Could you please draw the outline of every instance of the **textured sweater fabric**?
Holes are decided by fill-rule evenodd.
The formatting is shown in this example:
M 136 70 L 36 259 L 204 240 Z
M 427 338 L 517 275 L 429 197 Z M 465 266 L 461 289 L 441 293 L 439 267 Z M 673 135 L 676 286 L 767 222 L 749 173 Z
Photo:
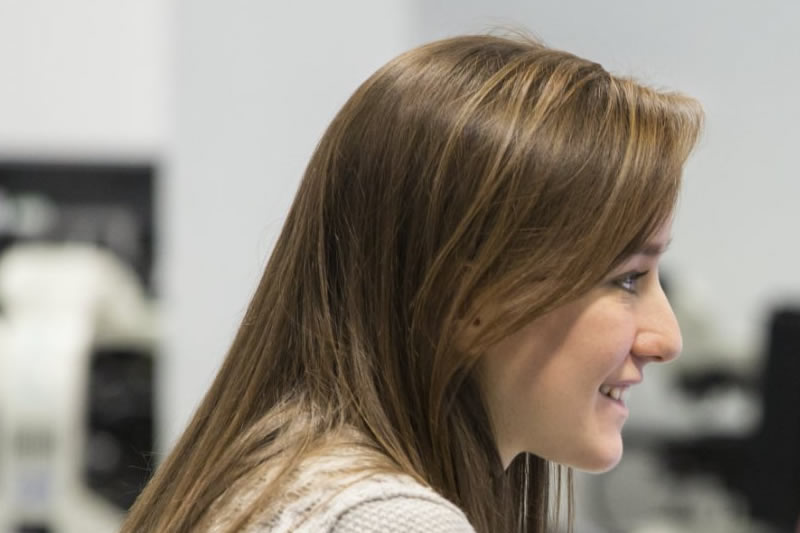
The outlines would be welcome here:
M 452 504 L 431 490 L 418 484 L 411 479 L 398 476 L 375 476 L 355 483 L 334 496 L 322 509 L 308 516 L 308 520 L 295 528 L 288 527 L 277 531 L 297 531 L 341 533 L 475 533 L 462 512 Z
M 256 519 L 244 530 L 248 533 L 286 533 L 290 532 L 351 533 L 475 533 L 467 518 L 459 508 L 431 489 L 402 474 L 366 474 L 359 470 L 358 455 L 345 452 L 319 458 L 306 462 L 283 492 L 284 496 L 280 502 L 274 502 L 256 514 Z M 209 533 L 219 533 L 227 531 L 238 513 L 252 505 L 262 488 L 268 483 L 269 476 L 263 475 L 250 480 L 233 491 L 233 496 L 220 506 L 211 506 L 211 522 L 205 530 Z

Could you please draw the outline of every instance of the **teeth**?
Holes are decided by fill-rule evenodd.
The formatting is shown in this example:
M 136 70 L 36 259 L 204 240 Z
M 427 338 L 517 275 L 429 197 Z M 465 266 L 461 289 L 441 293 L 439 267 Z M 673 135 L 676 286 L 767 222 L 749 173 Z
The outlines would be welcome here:
M 613 387 L 609 385 L 602 385 L 599 390 L 603 394 L 615 400 L 620 400 L 622 397 L 625 390 L 623 387 Z

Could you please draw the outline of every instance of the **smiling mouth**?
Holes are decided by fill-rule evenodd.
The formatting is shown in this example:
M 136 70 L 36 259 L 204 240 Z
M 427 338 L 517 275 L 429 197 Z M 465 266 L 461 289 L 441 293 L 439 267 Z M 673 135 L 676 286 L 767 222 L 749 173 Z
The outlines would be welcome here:
M 625 395 L 627 391 L 627 387 L 623 387 L 607 385 L 602 385 L 599 390 L 601 394 L 605 395 L 613 400 L 624 403 Z

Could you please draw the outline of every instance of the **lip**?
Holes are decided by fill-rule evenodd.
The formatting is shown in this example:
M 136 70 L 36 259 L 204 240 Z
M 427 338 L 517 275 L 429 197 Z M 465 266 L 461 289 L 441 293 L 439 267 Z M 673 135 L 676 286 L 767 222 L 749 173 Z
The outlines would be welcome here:
M 605 400 L 618 409 L 622 411 L 623 415 L 627 417 L 629 411 L 625 401 L 625 397 L 629 389 L 634 385 L 641 383 L 642 379 L 623 380 L 603 383 L 601 387 L 607 386 L 610 387 L 623 389 L 623 394 L 619 400 L 617 400 L 602 393 L 598 390 L 598 394 Z
M 642 381 L 642 379 L 634 379 L 630 380 L 626 380 L 613 382 L 605 382 L 600 386 L 608 386 L 613 387 L 628 388 L 632 386 L 640 384 Z
M 601 397 L 603 401 L 604 400 L 613 408 L 620 411 L 623 416 L 627 417 L 629 413 L 629 410 L 623 399 L 616 400 L 598 391 L 598 393 Z
M 608 401 L 621 406 L 626 407 L 626 405 L 624 401 L 624 397 L 622 397 L 618 400 L 611 397 L 598 391 L 598 394 Z

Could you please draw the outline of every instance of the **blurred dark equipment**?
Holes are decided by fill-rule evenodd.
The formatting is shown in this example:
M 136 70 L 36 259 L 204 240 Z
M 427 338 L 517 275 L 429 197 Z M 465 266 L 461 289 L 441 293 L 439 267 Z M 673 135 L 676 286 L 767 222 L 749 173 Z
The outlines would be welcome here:
M 0 253 L 11 244 L 18 241 L 57 242 L 87 242 L 110 250 L 136 271 L 148 291 L 153 292 L 152 275 L 154 240 L 154 211 L 155 167 L 149 164 L 130 164 L 87 162 L 0 161 Z M 31 224 L 32 215 L 48 215 L 51 220 L 44 224 Z M 53 213 L 41 213 L 49 208 Z
M 102 497 L 123 509 L 129 509 L 151 475 L 151 452 L 154 448 L 154 366 L 152 354 L 140 349 L 107 348 L 96 350 L 92 357 L 90 364 L 86 451 L 85 458 L 85 474 L 88 486 Z
M 800 309 L 780 309 L 773 313 L 770 321 L 768 346 L 763 373 L 758 387 L 763 409 L 760 426 L 753 434 L 742 438 L 712 436 L 669 442 L 662 448 L 662 455 L 670 472 L 678 475 L 711 474 L 720 479 L 729 490 L 737 494 L 747 502 L 749 512 L 753 518 L 782 532 L 794 532 L 800 516 Z M 696 395 L 702 394 L 703 388 L 752 386 L 747 381 L 730 374 L 714 371 L 687 381 L 687 390 Z

